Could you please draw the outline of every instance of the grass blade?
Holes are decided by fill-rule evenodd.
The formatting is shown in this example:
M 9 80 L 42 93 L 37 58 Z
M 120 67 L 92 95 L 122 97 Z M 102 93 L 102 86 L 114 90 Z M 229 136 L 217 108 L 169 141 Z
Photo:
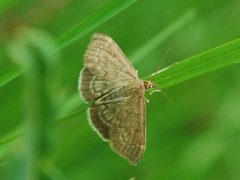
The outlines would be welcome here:
M 152 79 L 154 75 L 154 82 L 160 85 L 162 89 L 170 87 L 182 82 L 218 69 L 223 68 L 232 64 L 240 63 L 240 39 L 237 39 L 219 46 L 199 54 L 177 63 L 171 65 L 166 68 L 151 75 L 144 79 Z
M 19 76 L 23 73 L 23 70 L 17 69 L 12 69 L 0 76 L 0 87 L 1 87 L 13 80 Z
M 2 145 L 6 144 L 15 140 L 21 137 L 22 137 L 23 133 L 22 135 L 22 132 L 17 132 L 13 133 L 6 137 L 0 140 L 0 149 Z
M 58 46 L 58 50 L 60 50 L 70 44 L 77 40 L 84 35 L 95 28 L 103 23 L 112 17 L 126 8 L 135 2 L 137 1 L 135 0 L 114 0 L 104 6 L 93 14 L 89 16 L 79 24 L 75 26 L 71 29 L 68 31 L 64 33 L 59 37 L 57 38 L 56 42 Z

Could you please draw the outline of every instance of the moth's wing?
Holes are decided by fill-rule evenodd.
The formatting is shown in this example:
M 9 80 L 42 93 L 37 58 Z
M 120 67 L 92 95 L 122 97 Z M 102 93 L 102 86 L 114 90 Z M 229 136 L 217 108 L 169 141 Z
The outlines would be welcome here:
M 134 79 L 138 79 L 137 73 L 136 72 L 131 64 L 128 60 L 127 58 L 118 46 L 113 40 L 112 38 L 106 35 L 98 33 L 95 33 L 92 37 L 90 43 L 84 56 L 84 67 L 99 78 L 101 78 L 104 80 L 111 80 L 109 81 L 119 82 Z
M 122 104 L 112 123 L 110 130 L 110 135 L 109 142 L 112 149 L 126 159 L 131 163 L 136 165 L 143 155 L 145 150 L 146 139 L 145 134 L 145 106 L 144 91 L 138 91 L 129 98 L 129 99 Z
M 112 125 L 113 119 L 115 118 L 116 114 L 123 102 L 123 100 L 113 100 L 112 102 L 104 103 L 100 105 L 95 106 L 93 105 L 89 107 L 89 120 L 90 124 L 92 127 L 99 135 L 104 140 L 108 140 L 109 138 L 110 129 Z
M 107 93 L 107 94 L 103 95 L 95 101 L 91 103 L 89 110 L 89 117 L 90 123 L 92 126 L 104 140 L 108 140 L 110 136 L 109 137 L 110 130 L 115 120 L 116 116 L 118 113 L 118 111 L 121 111 L 121 107 L 123 107 L 126 101 L 128 101 L 132 94 L 139 90 L 138 86 L 125 86 L 116 88 Z
M 92 73 L 89 69 L 85 68 L 84 68 L 81 73 L 79 81 L 79 89 L 82 96 L 85 100 L 89 102 L 93 102 L 104 94 L 106 94 L 110 91 L 116 88 L 117 84 L 112 82 L 105 79 L 104 78 Z
M 99 101 L 103 99 L 103 97 L 106 97 L 115 91 L 123 88 L 127 88 L 128 87 L 130 83 L 128 81 L 116 82 L 110 81 L 92 73 L 89 69 L 85 68 L 82 69 L 79 81 L 79 87 L 78 87 L 82 96 L 86 101 L 90 102 Z
M 109 130 L 117 112 L 123 104 L 136 89 L 134 88 L 138 88 L 138 86 L 130 88 L 130 86 L 117 83 L 113 83 L 110 81 L 104 80 L 93 74 L 87 69 L 83 68 L 82 75 L 80 81 L 81 86 L 80 87 L 80 91 L 82 96 L 86 101 L 90 102 L 89 115 L 89 121 L 92 126 L 94 130 L 96 130 L 101 137 L 105 140 L 109 139 Z
M 93 36 L 85 54 L 84 59 L 84 68 L 81 73 L 79 81 L 79 89 L 83 98 L 87 101 L 93 101 L 113 90 L 113 89 L 125 86 L 133 79 L 138 79 L 137 73 L 124 54 L 114 41 L 109 37 L 109 36 L 97 33 L 93 35 Z

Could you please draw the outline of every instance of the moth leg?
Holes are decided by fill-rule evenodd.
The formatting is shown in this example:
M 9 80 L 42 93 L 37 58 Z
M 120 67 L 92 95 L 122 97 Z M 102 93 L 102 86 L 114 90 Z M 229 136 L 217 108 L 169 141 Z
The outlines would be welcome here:
M 151 102 L 145 97 L 144 97 L 147 103 Z

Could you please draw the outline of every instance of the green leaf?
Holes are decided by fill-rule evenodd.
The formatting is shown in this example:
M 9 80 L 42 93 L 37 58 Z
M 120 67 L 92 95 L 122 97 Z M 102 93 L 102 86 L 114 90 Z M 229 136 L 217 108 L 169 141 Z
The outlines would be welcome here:
M 60 50 L 70 44 L 77 40 L 81 37 L 87 33 L 100 25 L 109 19 L 123 10 L 135 2 L 137 1 L 135 0 L 115 0 L 110 2 L 103 7 L 97 11 L 75 26 L 68 31 L 64 33 L 59 37 L 57 38 L 56 42 L 58 46 L 58 50 Z
M 240 63 L 240 39 L 237 39 L 219 46 L 199 54 L 192 57 L 186 59 L 180 62 L 177 62 L 164 69 L 144 78 L 145 79 L 154 79 L 154 82 L 158 84 L 162 89 L 166 88 L 171 87 L 180 83 L 199 76 L 210 72 L 233 64 Z
M 13 80 L 19 76 L 23 73 L 23 70 L 17 69 L 12 69 L 0 76 L 0 87 L 1 87 Z

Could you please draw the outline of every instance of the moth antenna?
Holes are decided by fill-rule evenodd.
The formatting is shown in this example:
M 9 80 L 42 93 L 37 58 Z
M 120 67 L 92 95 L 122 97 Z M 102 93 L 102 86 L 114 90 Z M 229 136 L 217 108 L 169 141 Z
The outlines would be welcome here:
M 161 59 L 160 57 L 160 62 L 157 68 L 157 71 L 159 71 L 159 70 L 166 59 L 166 58 L 169 53 L 172 46 L 173 38 L 172 39 L 167 49 L 162 57 Z M 149 80 L 153 82 L 154 82 L 154 79 L 157 73 L 156 74 L 155 73 L 153 77 L 152 75 L 152 79 Z
M 164 92 L 161 90 L 160 91 L 167 100 L 172 104 L 174 103 L 172 99 Z

